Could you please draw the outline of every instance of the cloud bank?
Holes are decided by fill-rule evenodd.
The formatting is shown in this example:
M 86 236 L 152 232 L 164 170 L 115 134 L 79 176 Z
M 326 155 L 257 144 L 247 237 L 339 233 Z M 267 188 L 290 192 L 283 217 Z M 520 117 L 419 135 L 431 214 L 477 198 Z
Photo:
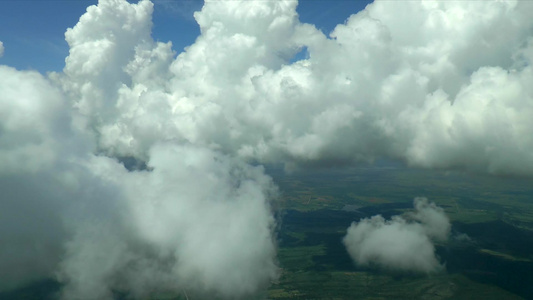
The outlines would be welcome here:
M 461 168 L 490 173 L 530 175 L 533 165 L 530 149 L 533 143 L 529 135 L 532 92 L 530 88 L 532 51 L 531 33 L 533 22 L 530 13 L 533 4 L 523 1 L 459 3 L 455 2 L 424 2 L 394 3 L 377 1 L 336 27 L 328 38 L 312 25 L 299 23 L 294 0 L 271 3 L 220 1 L 208 1 L 195 16 L 202 32 L 193 45 L 175 58 L 170 44 L 154 42 L 150 36 L 151 20 L 151 3 L 143 1 L 134 6 L 120 1 L 101 1 L 98 7 L 92 7 L 66 35 L 71 50 L 66 62 L 64 74 L 57 74 L 57 79 L 74 103 L 87 126 L 93 130 L 101 150 L 111 155 L 136 156 L 146 160 L 149 147 L 157 140 L 180 140 L 260 162 L 284 161 L 301 165 L 337 161 L 369 161 L 382 156 L 397 158 L 419 167 Z M 289 59 L 305 46 L 310 58 L 290 64 Z M 406 25 L 406 18 L 414 21 Z
M 0 275 L 0 290 L 10 289 L 42 277 L 56 276 L 64 283 L 63 298 L 108 299 L 115 293 L 125 293 L 134 298 L 184 290 L 203 298 L 250 299 L 277 276 L 271 205 L 277 190 L 262 168 L 249 164 L 283 162 L 289 167 L 370 161 L 382 156 L 400 160 L 417 167 L 466 169 L 494 174 L 533 175 L 533 152 L 532 116 L 533 2 L 523 1 L 442 1 L 376 2 L 338 26 L 327 36 L 313 25 L 299 22 L 296 1 L 209 1 L 194 15 L 202 34 L 183 53 L 174 53 L 171 43 L 155 42 L 151 36 L 153 4 L 149 1 L 99 0 L 65 34 L 70 50 L 62 72 L 47 75 L 0 66 L 0 186 L 4 192 L 0 202 L 0 243 L 11 246 L 0 249 L 0 268 L 18 271 Z M 413 242 L 397 246 L 407 253 L 415 243 L 422 253 L 407 263 L 426 273 L 439 267 L 430 239 L 444 237 L 447 220 L 438 209 L 422 201 L 412 222 L 398 216 L 388 222 L 377 216 L 351 227 L 347 245 L 353 235 L 364 239 L 369 231 L 372 243 L 379 244 L 391 234 Z M 395 260 L 406 253 L 382 253 L 379 258 L 365 256 L 361 243 L 354 246 L 363 261 L 381 260 L 397 269 L 409 269 Z M 149 167 L 130 172 L 118 161 L 128 157 Z M 290 63 L 293 56 L 305 47 L 309 58 Z
M 428 203 L 427 198 L 415 198 L 414 202 L 415 212 L 406 217 L 394 216 L 389 220 L 385 220 L 382 216 L 378 215 L 355 222 L 348 228 L 347 233 L 343 240 L 348 252 L 357 265 L 376 265 L 383 268 L 395 271 L 431 273 L 444 269 L 436 257 L 433 240 L 443 242 L 447 240 L 450 232 L 451 225 L 442 208 L 438 207 L 433 203 Z
M 59 90 L 37 72 L 23 72 L 0 65 L 0 90 L 5 91 L 0 96 L 0 127 L 3 131 L 0 137 L 0 187 L 3 192 L 0 210 L 0 243 L 7 246 L 0 248 L 0 265 L 4 271 L 1 276 L 0 290 L 8 290 L 41 278 L 57 276 L 66 285 L 62 293 L 63 299 L 112 299 L 115 293 L 124 293 L 136 299 L 170 292 L 180 293 L 184 290 L 194 296 L 227 299 L 248 299 L 267 286 L 278 275 L 275 260 L 275 246 L 272 234 L 275 224 L 269 202 L 277 196 L 277 189 L 261 167 L 254 167 L 234 158 L 198 146 L 172 143 L 159 143 L 150 148 L 147 170 L 130 172 L 114 158 L 94 154 L 90 136 L 66 125 L 76 122 L 70 117 L 72 110 Z

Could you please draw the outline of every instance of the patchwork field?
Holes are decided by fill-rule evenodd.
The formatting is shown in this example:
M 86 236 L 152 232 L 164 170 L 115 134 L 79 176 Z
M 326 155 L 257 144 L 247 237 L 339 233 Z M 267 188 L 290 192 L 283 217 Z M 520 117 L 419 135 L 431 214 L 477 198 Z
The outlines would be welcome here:
M 494 177 L 452 172 L 409 169 L 396 164 L 383 163 L 372 167 L 285 174 L 275 170 L 271 172 L 283 192 L 282 203 L 284 208 L 279 234 L 279 260 L 282 271 L 281 279 L 270 287 L 269 299 L 533 299 L 533 198 L 533 186 L 530 179 Z M 412 210 L 412 200 L 418 196 L 423 196 L 443 207 L 452 222 L 452 237 L 448 243 L 436 245 L 438 256 L 446 268 L 446 272 L 430 275 L 396 273 L 377 268 L 356 266 L 352 262 L 341 241 L 352 221 L 379 214 L 386 218 Z

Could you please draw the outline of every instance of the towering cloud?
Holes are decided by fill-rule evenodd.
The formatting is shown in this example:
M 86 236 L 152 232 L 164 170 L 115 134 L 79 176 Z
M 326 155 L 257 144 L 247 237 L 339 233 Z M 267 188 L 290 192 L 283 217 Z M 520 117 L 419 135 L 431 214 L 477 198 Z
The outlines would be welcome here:
M 155 42 L 151 36 L 153 4 L 149 1 L 102 0 L 89 8 L 76 25 L 65 33 L 70 49 L 63 72 L 44 75 L 0 66 L 0 186 L 4 192 L 0 199 L 0 243 L 12 246 L 0 248 L 0 267 L 18 272 L 0 275 L 0 289 L 8 289 L 45 275 L 58 274 L 65 285 L 64 298 L 109 298 L 116 291 L 139 297 L 153 293 L 185 291 L 195 294 L 230 299 L 251 297 L 276 276 L 271 203 L 277 191 L 261 168 L 247 164 L 251 161 L 262 163 L 277 162 L 300 166 L 367 161 L 386 156 L 420 167 L 460 168 L 497 174 L 533 175 L 532 102 L 533 2 L 525 1 L 378 1 L 339 25 L 327 36 L 312 25 L 299 22 L 295 1 L 208 1 L 194 16 L 202 31 L 195 43 L 176 56 L 171 43 Z M 352 226 L 345 241 L 358 260 L 426 272 L 439 268 L 431 240 L 445 237 L 448 221 L 436 207 L 419 200 L 413 223 L 400 216 L 388 222 L 377 216 Z M 413 242 L 398 247 L 403 253 L 380 253 L 379 258 L 367 256 L 368 251 L 392 234 Z M 117 160 L 128 157 L 147 164 L 146 170 L 128 171 Z M 290 64 L 290 60 L 302 49 L 307 49 L 308 58 Z M 416 244 L 423 253 L 418 257 L 404 256 Z M 408 266 L 395 263 L 397 257 L 411 257 Z M 351 239 L 364 241 L 354 246 Z
M 433 240 L 447 241 L 450 230 L 450 223 L 443 210 L 432 203 L 428 203 L 426 198 L 414 198 L 415 212 L 407 217 L 393 216 L 390 220 L 386 220 L 380 215 L 363 219 L 356 223 L 354 222 L 348 229 L 347 234 L 343 240 L 349 254 L 358 265 L 376 265 L 390 270 L 429 273 L 438 271 L 443 268 L 435 257 Z
M 189 294 L 228 299 L 250 298 L 277 276 L 273 235 L 274 222 L 269 202 L 276 197 L 277 190 L 261 167 L 252 167 L 241 161 L 204 148 L 173 143 L 157 143 L 150 148 L 147 170 L 129 172 L 116 159 L 93 155 L 89 136 L 70 126 L 72 111 L 59 91 L 37 72 L 23 72 L 1 66 L 0 94 L 0 123 L 3 133 L 0 137 L 0 186 L 3 192 L 0 213 L 0 240 L 5 247 L 0 248 L 0 265 L 4 271 L 0 276 L 0 290 L 11 289 L 41 278 L 57 275 L 64 284 L 63 299 L 111 299 L 114 292 L 122 292 L 138 298 L 165 292 L 181 293 L 185 289 Z
M 194 44 L 174 59 L 170 44 L 155 43 L 150 36 L 152 5 L 144 0 L 135 5 L 117 1 L 101 1 L 98 7 L 92 7 L 66 35 L 71 48 L 64 74 L 57 76 L 84 118 L 95 132 L 101 150 L 114 155 L 133 155 L 146 160 L 149 146 L 158 140 L 180 140 L 263 162 L 282 160 L 301 164 L 334 161 L 368 161 L 380 156 L 399 158 L 415 166 L 463 168 L 500 174 L 531 174 L 533 159 L 528 150 L 533 143 L 528 137 L 531 91 L 526 83 L 531 79 L 531 3 L 522 1 L 492 2 L 416 2 L 402 3 L 376 2 L 335 28 L 329 38 L 310 24 L 299 23 L 294 1 L 257 2 L 209 1 L 194 15 L 203 31 Z M 310 58 L 290 64 L 289 59 L 304 46 Z

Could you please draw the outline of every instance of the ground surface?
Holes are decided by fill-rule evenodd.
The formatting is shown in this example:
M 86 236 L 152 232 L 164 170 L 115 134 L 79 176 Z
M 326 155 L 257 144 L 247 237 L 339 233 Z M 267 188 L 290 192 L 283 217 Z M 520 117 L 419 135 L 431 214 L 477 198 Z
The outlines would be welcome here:
M 283 192 L 282 205 L 284 209 L 279 236 L 279 260 L 283 271 L 279 281 L 272 285 L 269 291 L 269 299 L 533 299 L 533 183 L 532 179 L 494 177 L 454 172 L 409 169 L 397 164 L 382 163 L 372 167 L 287 174 L 274 170 L 270 170 Z M 352 221 L 378 214 L 388 217 L 411 210 L 413 197 L 424 196 L 444 208 L 452 223 L 452 238 L 449 243 L 437 245 L 437 254 L 446 266 L 446 272 L 429 276 L 410 274 L 394 274 L 381 270 L 354 266 L 340 241 Z

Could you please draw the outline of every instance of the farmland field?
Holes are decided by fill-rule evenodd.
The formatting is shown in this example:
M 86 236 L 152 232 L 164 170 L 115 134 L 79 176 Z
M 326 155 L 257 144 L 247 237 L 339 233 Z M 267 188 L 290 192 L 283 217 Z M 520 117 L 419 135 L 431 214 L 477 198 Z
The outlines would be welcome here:
M 533 299 L 533 186 L 530 180 L 519 178 L 492 177 L 458 172 L 409 169 L 398 164 L 382 163 L 371 167 L 286 174 L 275 170 L 271 172 L 283 192 L 282 201 L 284 209 L 279 234 L 279 260 L 282 271 L 280 280 L 270 287 L 269 299 Z M 413 198 L 423 195 L 444 208 L 452 223 L 451 241 L 436 245 L 437 254 L 447 271 L 431 275 L 407 274 L 354 265 L 341 241 L 352 221 L 379 214 L 387 218 L 411 210 Z

